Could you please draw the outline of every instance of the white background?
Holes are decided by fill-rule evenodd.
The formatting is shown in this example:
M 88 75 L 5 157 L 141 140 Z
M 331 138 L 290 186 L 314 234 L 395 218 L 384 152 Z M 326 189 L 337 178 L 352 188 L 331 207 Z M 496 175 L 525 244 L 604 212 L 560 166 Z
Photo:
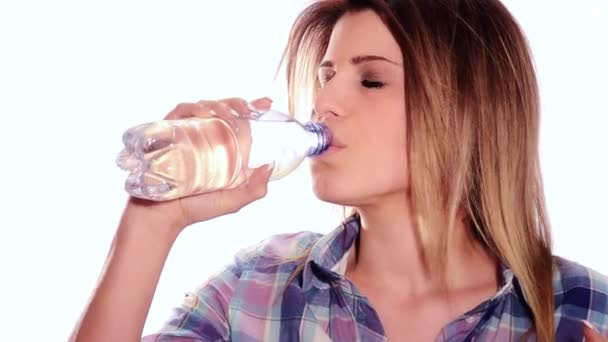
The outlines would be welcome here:
M 159 119 L 180 102 L 236 96 L 250 99 L 266 95 L 275 97 L 277 110 L 286 109 L 283 75 L 272 81 L 292 21 L 303 0 L 247 1 L 24 1 L 0 1 L 0 107 L 1 123 L 0 212 L 0 340 L 65 340 L 93 288 L 126 198 L 122 188 L 125 176 L 114 164 L 123 130 L 137 123 Z M 543 111 L 542 158 L 548 202 L 554 230 L 556 253 L 608 274 L 608 224 L 606 220 L 608 184 L 608 111 L 606 107 L 608 71 L 608 2 L 604 0 L 564 1 L 506 1 L 531 40 L 541 82 Z M 337 224 L 341 212 L 316 200 L 311 192 L 306 165 L 292 175 L 271 185 L 268 197 L 236 214 L 192 227 L 180 237 L 169 258 L 144 332 L 154 332 L 167 317 L 171 307 L 180 303 L 183 291 L 191 289 L 227 262 L 237 250 L 276 233 L 304 230 L 327 232 Z

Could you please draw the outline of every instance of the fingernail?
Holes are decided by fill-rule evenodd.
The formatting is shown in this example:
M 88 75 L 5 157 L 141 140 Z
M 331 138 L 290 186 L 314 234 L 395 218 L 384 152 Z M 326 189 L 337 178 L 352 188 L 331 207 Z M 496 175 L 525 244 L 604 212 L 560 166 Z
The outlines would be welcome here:
M 262 101 L 266 101 L 271 105 L 273 101 L 268 97 L 264 97 L 248 102 L 247 104 L 248 108 L 253 111 L 257 111 L 264 108 L 261 108 L 255 107 L 253 103 L 255 102 Z

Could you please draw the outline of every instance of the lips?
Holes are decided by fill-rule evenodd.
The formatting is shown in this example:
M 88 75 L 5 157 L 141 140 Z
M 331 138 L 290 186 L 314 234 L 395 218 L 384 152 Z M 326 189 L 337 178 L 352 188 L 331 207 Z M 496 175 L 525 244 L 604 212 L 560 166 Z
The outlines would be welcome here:
M 332 139 L 332 141 L 328 147 L 320 156 L 321 157 L 332 155 L 336 152 L 343 150 L 346 146 L 338 140 Z
M 346 147 L 341 141 L 334 136 L 332 139 L 331 144 L 330 142 L 330 147 L 342 148 Z
M 328 125 L 331 132 L 332 132 L 332 136 L 331 141 L 327 149 L 323 154 L 327 155 L 343 149 L 347 146 L 338 138 L 339 134 L 336 134 L 336 130 L 332 127 Z

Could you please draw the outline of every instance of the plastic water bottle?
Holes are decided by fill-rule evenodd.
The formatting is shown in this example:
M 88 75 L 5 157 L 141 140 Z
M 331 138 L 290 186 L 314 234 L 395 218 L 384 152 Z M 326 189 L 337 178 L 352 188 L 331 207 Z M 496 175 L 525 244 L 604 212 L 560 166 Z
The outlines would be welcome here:
M 310 122 L 302 124 L 285 114 L 271 110 L 261 113 L 254 113 L 249 117 L 234 117 L 234 121 L 216 117 L 164 120 L 137 125 L 127 130 L 123 135 L 124 148 L 120 153 L 117 159 L 118 166 L 129 173 L 125 185 L 125 190 L 133 197 L 157 201 L 163 201 L 222 189 L 233 188 L 246 181 L 250 170 L 266 164 L 272 164 L 273 170 L 270 181 L 284 177 L 300 165 L 306 157 L 318 155 L 329 147 L 331 140 L 331 133 L 325 124 Z

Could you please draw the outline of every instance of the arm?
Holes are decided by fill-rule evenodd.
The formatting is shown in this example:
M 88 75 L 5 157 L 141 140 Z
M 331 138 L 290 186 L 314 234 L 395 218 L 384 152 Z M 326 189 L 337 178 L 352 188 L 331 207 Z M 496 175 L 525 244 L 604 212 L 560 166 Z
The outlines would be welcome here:
M 125 210 L 100 277 L 98 285 L 79 323 L 71 336 L 71 341 L 139 341 L 144 325 L 163 266 L 171 248 L 178 234 L 178 229 L 167 229 L 162 221 L 152 220 L 146 215 L 141 212 L 147 209 L 134 205 L 131 200 Z
M 103 341 L 139 341 L 160 275 L 170 250 L 180 232 L 189 225 L 236 212 L 248 204 L 265 196 L 267 191 L 267 185 L 272 169 L 264 166 L 251 171 L 246 182 L 233 189 L 225 189 L 163 202 L 153 202 L 130 199 L 124 211 L 97 286 L 85 311 L 71 336 L 70 341 L 84 341 L 88 342 Z M 245 100 L 234 98 L 218 101 L 203 101 L 178 105 L 165 119 L 175 119 L 193 117 L 209 117 L 211 114 L 231 120 L 234 118 L 233 110 L 240 115 L 248 115 L 252 112 Z M 250 102 L 252 106 L 261 109 L 269 109 L 271 102 L 267 97 Z M 211 325 L 222 321 L 206 315 L 201 315 L 201 321 L 209 320 Z M 201 335 L 200 339 L 206 339 L 205 335 Z

